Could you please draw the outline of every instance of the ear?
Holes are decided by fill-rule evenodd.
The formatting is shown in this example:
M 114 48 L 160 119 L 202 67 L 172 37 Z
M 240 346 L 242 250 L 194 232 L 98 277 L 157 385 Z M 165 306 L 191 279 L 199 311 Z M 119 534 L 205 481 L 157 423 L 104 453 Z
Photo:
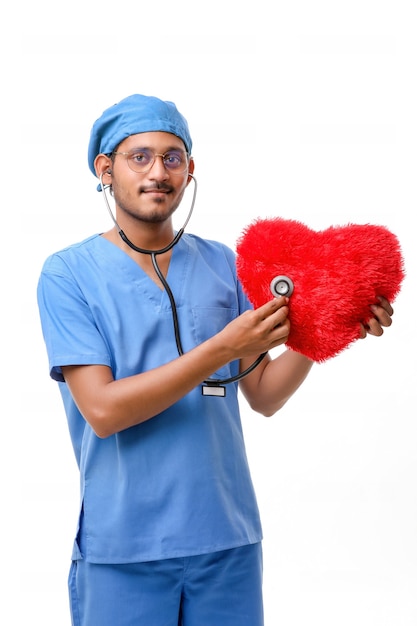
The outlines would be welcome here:
M 194 171 L 195 165 L 193 157 L 190 157 L 188 171 L 188 173 L 192 175 Z M 191 179 L 189 176 L 188 178 L 187 185 L 190 181 Z
M 111 184 L 112 163 L 111 158 L 104 154 L 98 154 L 94 161 L 94 165 L 97 177 L 100 178 L 101 175 L 103 175 L 103 183 L 107 184 Z

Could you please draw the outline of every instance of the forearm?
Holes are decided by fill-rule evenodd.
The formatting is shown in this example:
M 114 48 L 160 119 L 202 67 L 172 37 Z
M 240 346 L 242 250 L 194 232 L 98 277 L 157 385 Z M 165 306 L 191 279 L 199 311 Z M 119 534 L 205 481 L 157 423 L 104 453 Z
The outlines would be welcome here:
M 151 418 L 171 406 L 223 366 L 232 361 L 242 359 L 252 362 L 258 355 L 282 344 L 288 335 L 288 326 L 286 322 L 287 309 L 284 299 L 275 299 L 255 311 L 247 311 L 231 322 L 216 335 L 183 355 L 164 365 L 152 370 L 114 381 L 110 367 L 96 365 L 63 367 L 64 376 L 73 397 L 80 411 L 99 437 L 105 437 Z M 264 367 L 264 363 L 260 369 L 256 368 L 258 377 Z M 253 373 L 246 378 L 253 380 Z
M 254 371 L 247 381 L 243 380 L 241 384 L 242 391 L 251 407 L 256 411 L 266 416 L 270 416 L 277 412 L 291 397 L 305 380 L 314 362 L 297 352 L 288 349 L 274 359 L 266 358 L 265 363 L 258 372 Z
M 73 366 L 63 368 L 65 379 L 80 411 L 99 437 L 105 437 L 150 419 L 175 403 L 233 358 L 231 352 L 224 344 L 219 336 L 215 336 L 182 356 L 158 368 L 122 379 L 114 380 L 110 369 L 104 366 Z

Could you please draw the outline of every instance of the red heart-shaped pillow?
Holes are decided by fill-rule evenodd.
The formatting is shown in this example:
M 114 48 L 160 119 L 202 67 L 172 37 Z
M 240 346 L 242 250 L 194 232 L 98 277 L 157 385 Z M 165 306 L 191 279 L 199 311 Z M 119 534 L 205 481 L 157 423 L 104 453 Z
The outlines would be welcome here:
M 338 227 L 334 226 L 321 231 L 316 231 L 297 221 L 278 218 L 256 220 L 244 230 L 237 243 L 237 267 L 238 275 L 247 296 L 256 309 L 273 297 L 270 286 L 275 277 L 283 275 L 290 278 L 295 286 L 289 302 L 291 329 L 286 346 L 320 362 L 334 356 L 360 337 L 360 322 L 366 324 L 372 316 L 370 305 L 378 302 L 378 296 L 383 296 L 392 302 L 399 291 L 405 274 L 403 259 L 399 242 L 395 235 L 383 226 L 350 224 Z

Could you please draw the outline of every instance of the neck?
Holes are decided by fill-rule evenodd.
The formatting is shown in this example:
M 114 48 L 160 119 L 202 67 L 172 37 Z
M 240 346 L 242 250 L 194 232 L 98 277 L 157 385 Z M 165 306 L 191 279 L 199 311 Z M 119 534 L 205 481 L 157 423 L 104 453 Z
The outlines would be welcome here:
M 119 247 L 123 249 L 130 254 L 134 251 L 134 253 L 150 254 L 153 252 L 161 254 L 170 250 L 177 242 L 182 235 L 181 231 L 175 235 L 172 227 L 161 229 L 165 232 L 160 232 L 156 233 L 154 228 L 151 232 L 145 232 L 149 229 L 141 229 L 140 233 L 134 233 L 130 228 L 126 233 L 121 224 L 114 226 L 110 231 L 106 232 L 103 236 Z
M 139 246 L 134 243 L 127 237 L 125 233 L 121 230 L 118 234 L 124 243 L 128 245 L 131 249 L 139 253 L 150 254 L 154 253 L 157 254 L 162 254 L 169 251 L 177 242 L 182 234 L 182 230 L 175 236 L 173 235 L 169 243 L 157 246 L 147 247 Z

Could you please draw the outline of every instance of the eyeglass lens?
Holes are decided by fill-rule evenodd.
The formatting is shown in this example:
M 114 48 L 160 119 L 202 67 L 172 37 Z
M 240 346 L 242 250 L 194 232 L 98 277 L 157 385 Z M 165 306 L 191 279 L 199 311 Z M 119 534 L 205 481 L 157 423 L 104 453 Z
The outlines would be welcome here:
M 130 168 L 134 171 L 139 173 L 148 171 L 153 165 L 156 157 L 159 156 L 163 159 L 163 163 L 166 169 L 172 172 L 181 173 L 186 170 L 188 163 L 188 156 L 186 152 L 179 150 L 170 150 L 163 154 L 159 154 L 155 153 L 149 149 L 145 148 L 144 149 L 136 150 L 126 154 L 127 160 Z

